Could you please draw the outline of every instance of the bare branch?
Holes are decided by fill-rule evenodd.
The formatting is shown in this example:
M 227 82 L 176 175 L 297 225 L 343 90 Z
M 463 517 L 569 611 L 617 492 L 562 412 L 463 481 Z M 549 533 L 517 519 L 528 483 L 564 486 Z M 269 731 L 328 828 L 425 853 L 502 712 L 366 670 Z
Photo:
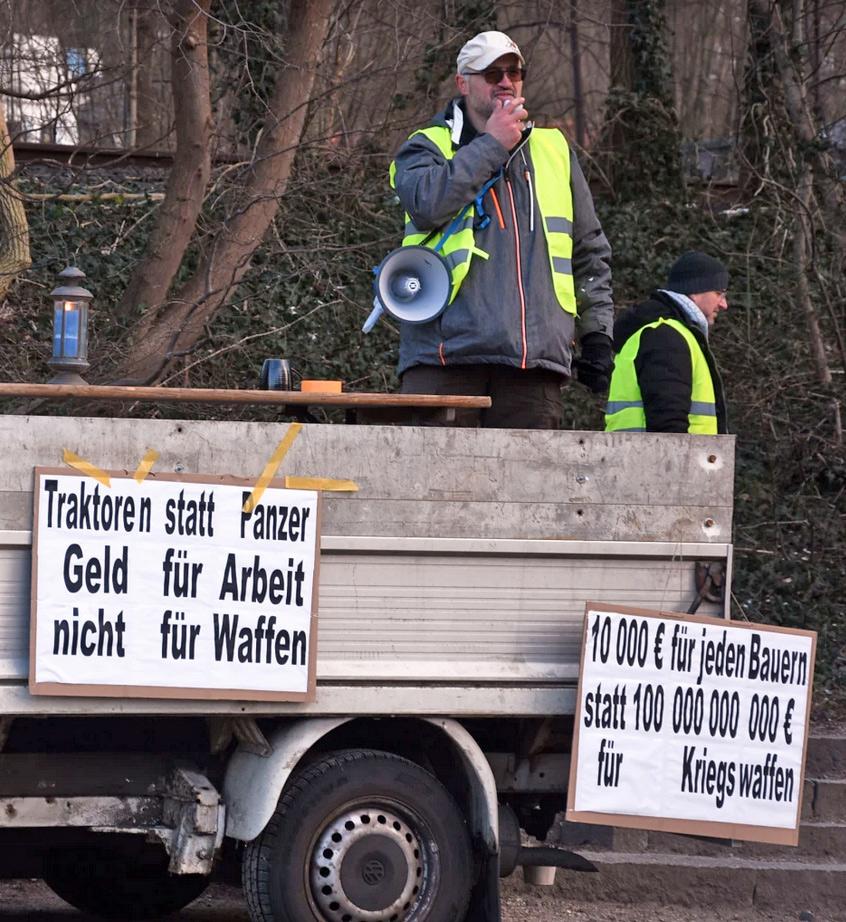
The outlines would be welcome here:
M 0 95 L 23 100 L 36 101 L 62 95 L 73 95 L 61 93 L 68 87 L 78 87 L 82 84 L 105 72 L 98 64 L 93 70 L 61 82 L 52 87 L 38 92 L 15 90 L 10 87 L 0 86 Z

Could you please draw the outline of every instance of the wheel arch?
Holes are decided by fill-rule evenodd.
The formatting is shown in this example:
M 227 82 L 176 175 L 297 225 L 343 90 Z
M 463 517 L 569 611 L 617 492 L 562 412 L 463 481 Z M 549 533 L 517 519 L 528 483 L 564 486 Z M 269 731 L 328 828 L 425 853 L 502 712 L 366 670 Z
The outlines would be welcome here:
M 257 837 L 272 816 L 280 795 L 290 775 L 315 744 L 332 731 L 347 722 L 350 718 L 312 718 L 284 724 L 276 728 L 268 737 L 270 751 L 267 755 L 258 753 L 248 745 L 240 743 L 227 763 L 223 788 L 226 811 L 225 836 L 248 842 Z
M 243 841 L 250 841 L 259 835 L 273 814 L 280 796 L 292 773 L 317 750 L 342 746 L 375 747 L 385 749 L 419 762 L 403 745 L 391 746 L 388 741 L 392 726 L 416 724 L 421 730 L 430 728 L 447 743 L 466 784 L 468 796 L 460 799 L 466 812 L 472 838 L 483 845 L 488 856 L 498 854 L 498 817 L 496 787 L 492 770 L 476 740 L 458 721 L 446 718 L 422 718 L 414 720 L 331 718 L 311 718 L 281 725 L 268 735 L 271 752 L 262 756 L 241 743 L 227 763 L 224 784 L 224 799 L 226 806 L 226 836 Z M 448 780 L 435 773 L 445 785 Z

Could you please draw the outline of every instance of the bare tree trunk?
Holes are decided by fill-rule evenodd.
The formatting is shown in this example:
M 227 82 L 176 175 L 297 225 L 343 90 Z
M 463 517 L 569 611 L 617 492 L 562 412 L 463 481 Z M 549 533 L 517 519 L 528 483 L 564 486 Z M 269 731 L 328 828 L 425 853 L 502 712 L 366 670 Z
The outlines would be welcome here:
M 802 67 L 807 56 L 807 46 L 802 41 L 793 43 L 791 49 L 778 3 L 771 4 L 769 0 L 749 0 L 750 7 L 769 27 L 771 47 L 783 89 L 786 109 L 790 117 L 792 129 L 797 138 L 808 150 L 815 168 L 815 177 L 819 186 L 835 244 L 838 248 L 839 260 L 841 267 L 846 256 L 846 230 L 844 226 L 843 206 L 841 184 L 834 179 L 835 173 L 830 156 L 817 142 L 820 127 L 816 123 L 808 100 L 802 70 L 807 74 L 808 66 Z M 801 10 L 794 13 L 799 19 L 793 26 L 798 29 L 802 20 Z M 791 57 L 791 53 L 799 59 L 799 70 Z
M 11 186 L 11 180 L 14 170 L 14 155 L 6 124 L 3 104 L 0 99 L 0 302 L 4 299 L 15 276 L 31 265 L 27 219 L 22 201 Z
M 585 148 L 587 144 L 586 124 L 581 59 L 581 50 L 578 27 L 578 0 L 571 0 L 570 7 L 570 18 L 568 28 L 570 41 L 571 63 L 573 79 L 573 92 L 575 104 L 575 126 L 576 142 L 580 147 Z
M 656 191 L 661 195 L 684 196 L 684 187 L 680 152 L 681 140 L 675 107 L 672 72 L 667 44 L 666 0 L 612 0 L 610 58 L 611 83 L 607 100 L 602 140 L 603 148 L 603 167 L 618 200 L 638 198 Z
M 710 2 L 705 6 L 705 10 L 686 10 L 684 14 L 687 18 L 686 28 L 681 31 L 686 42 L 683 72 L 686 78 L 681 88 L 683 95 L 681 99 L 677 91 L 676 98 L 679 103 L 684 99 L 685 107 L 682 129 L 688 136 L 695 135 L 702 138 L 713 138 L 714 133 L 707 121 L 709 107 L 712 103 L 712 93 L 703 92 L 703 87 L 707 87 L 714 78 L 710 75 L 714 69 L 713 53 L 708 43 L 702 39 L 714 25 L 720 22 L 722 11 L 720 2 Z M 679 105 L 680 118 L 683 110 Z
M 210 83 L 207 52 L 208 13 L 211 0 L 175 0 L 168 16 L 173 29 L 172 48 L 172 91 L 175 111 L 176 149 L 163 203 L 160 207 L 144 259 L 137 266 L 117 309 L 118 316 L 129 318 L 143 308 L 154 316 L 163 303 L 192 236 L 203 201 L 211 170 L 210 140 L 211 136 Z
M 130 8 L 128 15 L 129 19 L 129 41 L 130 63 L 128 78 L 128 122 L 126 138 L 127 146 L 133 149 L 136 145 L 138 114 L 138 25 L 139 11 L 135 8 Z
M 154 85 L 155 67 L 154 56 L 156 49 L 156 25 L 159 13 L 148 0 L 143 2 L 138 2 L 133 11 L 135 17 L 137 70 L 135 78 L 136 82 L 137 100 L 135 131 L 135 145 L 140 148 L 148 148 L 155 145 L 160 147 L 163 121 L 157 108 L 157 96 Z
M 133 354 L 119 371 L 119 377 L 138 383 L 158 380 L 172 360 L 192 350 L 205 328 L 249 267 L 252 255 L 262 240 L 278 209 L 279 200 L 284 194 L 305 123 L 307 107 L 315 76 L 315 63 L 327 35 L 332 0 L 292 0 L 284 66 L 280 67 L 250 179 L 245 189 L 244 205 L 225 225 L 194 275 L 160 311 L 145 313 L 133 333 Z
M 823 335 L 817 311 L 812 299 L 808 280 L 810 271 L 809 244 L 813 233 L 811 209 L 813 205 L 813 175 L 810 165 L 804 162 L 801 167 L 797 194 L 801 207 L 797 216 L 796 227 L 793 236 L 793 251 L 798 299 L 806 319 L 811 355 L 817 380 L 824 388 L 829 389 L 833 380 L 826 353 Z M 843 432 L 840 400 L 835 395 L 831 399 L 834 437 L 838 447 L 843 445 Z
M 629 39 L 628 0 L 611 0 L 610 17 L 610 77 L 609 88 L 611 93 L 622 90 L 630 91 L 634 82 L 634 69 Z M 614 187 L 618 172 L 615 153 L 625 149 L 626 143 L 625 109 L 608 112 L 609 107 L 606 101 L 606 114 L 600 137 L 600 147 L 603 154 L 603 168 Z
M 813 83 L 813 113 L 820 124 L 825 124 L 826 120 L 822 97 L 820 84 L 821 68 L 823 57 L 821 53 L 821 29 L 819 0 L 812 0 L 810 13 L 811 19 L 811 37 L 809 41 L 810 57 L 812 68 L 811 74 Z
M 798 298 L 807 322 L 810 348 L 816 376 L 819 382 L 824 385 L 831 385 L 832 377 L 828 364 L 818 315 L 812 300 L 808 281 L 809 263 L 809 242 L 812 238 L 813 178 L 811 169 L 806 162 L 800 166 L 799 184 L 796 193 L 801 206 L 798 211 L 795 231 L 793 235 L 793 252 Z
M 367 9 L 367 3 L 360 3 L 356 5 L 350 5 L 346 11 L 346 20 L 341 28 L 336 30 L 334 40 L 325 51 L 326 72 L 332 75 L 327 85 L 338 88 L 343 85 L 347 77 L 348 70 L 355 57 L 357 50 L 357 45 L 352 36 L 359 32 L 359 24 Z M 356 94 L 352 109 L 345 112 L 341 102 L 341 94 L 332 94 L 312 117 L 316 121 L 319 117 L 319 136 L 332 138 L 333 140 L 342 139 L 349 144 L 349 139 L 345 137 L 349 124 L 356 124 L 363 100 Z
M 610 85 L 631 88 L 634 82 L 633 67 L 630 42 L 628 38 L 629 28 L 629 9 L 628 0 L 611 0 L 610 37 Z
M 823 332 L 818 312 L 811 295 L 809 277 L 812 270 L 814 222 L 819 216 L 818 203 L 814 193 L 815 185 L 820 192 L 829 220 L 837 222 L 841 207 L 829 156 L 816 143 L 819 129 L 808 101 L 805 80 L 809 69 L 803 27 L 805 18 L 802 0 L 791 0 L 792 35 L 787 35 L 779 4 L 764 0 L 749 0 L 750 14 L 758 19 L 768 40 L 783 94 L 786 117 L 783 129 L 792 140 L 798 173 L 795 192 L 799 205 L 793 231 L 793 259 L 796 276 L 796 293 L 806 320 L 811 358 L 816 379 L 823 388 L 831 389 L 833 379 L 826 352 Z M 833 432 L 838 446 L 843 444 L 841 401 L 832 395 Z M 841 257 L 844 251 L 844 233 L 841 224 L 836 223 L 827 229 Z

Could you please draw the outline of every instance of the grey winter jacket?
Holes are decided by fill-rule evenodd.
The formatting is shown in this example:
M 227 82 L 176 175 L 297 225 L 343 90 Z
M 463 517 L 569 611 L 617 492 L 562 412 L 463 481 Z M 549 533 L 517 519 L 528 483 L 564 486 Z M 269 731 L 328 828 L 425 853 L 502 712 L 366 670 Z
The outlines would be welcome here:
M 506 175 L 494 186 L 506 228 L 501 229 L 490 193 L 484 198 L 485 207 L 492 219 L 486 228 L 475 230 L 476 246 L 491 255 L 488 260 L 475 257 L 453 303 L 437 319 L 425 324 L 401 323 L 399 373 L 414 365 L 495 364 L 548 369 L 564 375 L 570 375 L 573 339 L 595 332 L 613 336 L 613 311 L 609 245 L 596 216 L 591 194 L 575 155 L 571 154 L 571 180 L 574 216 L 572 263 L 579 311 L 578 320 L 561 308 L 554 293 L 544 232 L 540 224 L 537 202 L 531 200 L 534 172 L 525 131 L 522 143 L 510 154 L 492 135 L 475 133 L 457 100 L 430 124 L 450 126 L 456 154 L 447 162 L 435 144 L 419 133 L 405 142 L 396 155 L 396 191 L 403 206 L 420 232 L 444 227 L 503 165 Z M 526 307 L 524 319 L 518 288 L 518 246 Z M 516 233 L 509 188 L 516 204 Z

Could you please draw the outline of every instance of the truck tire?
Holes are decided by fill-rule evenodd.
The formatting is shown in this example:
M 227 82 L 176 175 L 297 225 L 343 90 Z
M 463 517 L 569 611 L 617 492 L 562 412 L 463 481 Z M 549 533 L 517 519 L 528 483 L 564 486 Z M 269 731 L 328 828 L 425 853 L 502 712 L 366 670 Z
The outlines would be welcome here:
M 270 821 L 260 835 L 247 845 L 243 860 L 243 883 L 251 919 L 257 922 L 458 922 L 465 918 L 474 877 L 469 834 L 460 809 L 440 781 L 416 764 L 390 753 L 370 750 L 349 750 L 328 755 L 292 776 Z
M 139 854 L 133 849 L 132 855 L 118 845 L 110 849 L 103 847 L 78 848 L 53 854 L 45 863 L 43 873 L 45 882 L 62 899 L 82 912 L 108 919 L 133 920 L 156 919 L 179 910 L 197 898 L 208 887 L 209 879 L 201 875 L 172 875 L 168 873 L 166 856 L 159 854 Z

